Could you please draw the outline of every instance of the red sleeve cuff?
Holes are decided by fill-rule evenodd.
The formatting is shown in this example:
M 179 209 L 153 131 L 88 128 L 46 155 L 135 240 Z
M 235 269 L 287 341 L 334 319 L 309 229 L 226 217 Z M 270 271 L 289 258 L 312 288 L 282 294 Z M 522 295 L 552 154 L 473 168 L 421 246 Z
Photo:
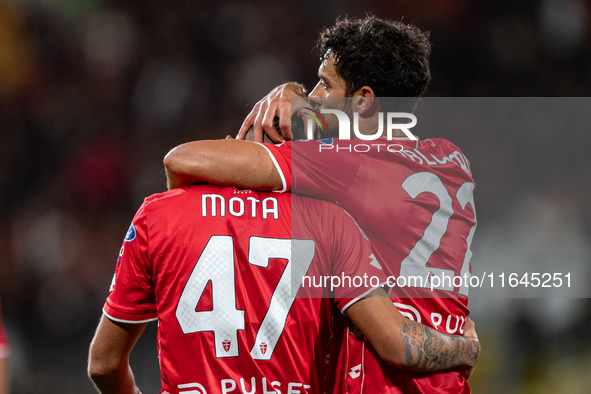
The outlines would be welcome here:
M 103 312 L 109 319 L 117 322 L 128 323 L 135 323 L 137 324 L 157 320 L 157 311 L 143 313 L 137 312 L 122 312 L 113 308 L 109 306 L 107 301 L 103 308 Z
M 383 287 L 387 285 L 387 282 L 384 282 L 372 288 L 359 288 L 347 296 L 343 298 L 339 299 L 335 299 L 336 305 L 340 309 L 342 313 L 346 315 L 346 310 L 352 305 L 362 299 L 366 297 L 370 293 L 375 290 Z
M 282 182 L 282 190 L 279 192 L 285 192 L 291 190 L 291 173 L 289 164 L 288 160 L 277 146 L 270 144 L 262 143 L 258 143 L 266 150 L 274 164 L 281 178 Z

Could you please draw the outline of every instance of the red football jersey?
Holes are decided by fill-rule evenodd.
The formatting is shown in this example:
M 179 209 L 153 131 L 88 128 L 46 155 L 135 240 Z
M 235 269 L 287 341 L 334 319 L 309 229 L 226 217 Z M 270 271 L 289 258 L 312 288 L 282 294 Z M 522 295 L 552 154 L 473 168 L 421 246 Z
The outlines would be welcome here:
M 330 139 L 319 141 L 302 141 L 288 142 L 278 146 L 265 144 L 284 180 L 284 190 L 337 202 L 353 216 L 371 242 L 386 270 L 398 280 L 391 292 L 391 298 L 404 316 L 448 334 L 462 334 L 466 317 L 469 313 L 467 302 L 471 252 L 470 246 L 476 226 L 473 194 L 475 189 L 468 160 L 456 146 L 444 139 L 430 139 L 418 142 L 403 138 L 387 139 L 382 138 L 372 141 Z M 457 372 L 439 373 L 417 373 L 394 368 L 381 361 L 368 343 L 347 332 L 339 362 L 341 379 L 336 382 L 335 392 L 396 393 L 470 392 L 467 382 Z M 453 276 L 464 278 L 461 282 Z
M 325 372 L 325 361 L 332 323 L 330 318 L 334 305 L 343 311 L 373 288 L 383 285 L 387 277 L 375 259 L 370 243 L 365 239 L 354 221 L 340 207 L 328 202 L 280 193 L 266 193 L 213 186 L 198 186 L 179 189 L 147 198 L 135 216 L 121 248 L 111 291 L 104 307 L 104 315 L 117 322 L 143 322 L 158 319 L 158 345 L 163 393 L 276 393 L 290 394 L 319 392 Z M 331 284 L 319 287 L 321 279 L 328 276 L 360 278 L 367 277 L 364 284 L 357 281 L 331 289 Z

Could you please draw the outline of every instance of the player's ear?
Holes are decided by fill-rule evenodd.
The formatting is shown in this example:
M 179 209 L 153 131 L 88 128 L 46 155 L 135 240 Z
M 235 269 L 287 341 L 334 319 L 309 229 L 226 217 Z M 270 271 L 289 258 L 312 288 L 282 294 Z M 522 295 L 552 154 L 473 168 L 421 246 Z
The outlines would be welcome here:
M 359 90 L 355 92 L 353 96 L 353 100 L 354 112 L 358 112 L 362 116 L 368 112 L 371 113 L 377 108 L 377 100 L 372 88 L 368 86 L 362 86 Z
M 366 85 L 362 87 L 353 94 L 354 98 L 355 96 L 362 97 L 376 97 L 376 96 L 372 88 Z

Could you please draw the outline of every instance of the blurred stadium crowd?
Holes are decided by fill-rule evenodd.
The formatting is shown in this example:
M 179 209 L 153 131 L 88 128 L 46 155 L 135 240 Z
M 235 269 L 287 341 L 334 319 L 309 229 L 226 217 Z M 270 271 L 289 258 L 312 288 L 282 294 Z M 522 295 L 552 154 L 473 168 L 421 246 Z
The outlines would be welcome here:
M 368 10 L 380 17 L 411 21 L 432 32 L 432 83 L 427 96 L 588 96 L 591 91 L 591 3 L 581 0 L 481 0 L 433 0 L 382 2 L 377 0 L 231 1 L 178 0 L 173 2 L 149 0 L 0 0 L 0 289 L 3 316 L 12 345 L 13 393 L 93 393 L 85 373 L 87 349 L 109 287 L 119 247 L 134 213 L 145 196 L 166 190 L 162 159 L 169 149 L 186 140 L 233 136 L 251 107 L 277 84 L 294 79 L 312 88 L 316 82 L 317 56 L 312 50 L 317 33 L 339 15 L 363 16 Z M 478 134 L 458 129 L 456 135 L 426 135 L 451 139 L 470 158 L 479 189 L 476 195 L 479 224 L 473 247 L 473 265 L 499 259 L 498 250 L 513 259 L 577 259 L 590 264 L 591 191 L 586 151 L 591 142 L 591 133 L 542 128 L 544 132 L 529 131 L 509 136 L 498 130 Z M 584 393 L 591 384 L 591 313 L 589 300 L 482 300 L 471 305 L 483 346 L 483 356 L 472 384 L 476 393 Z M 159 390 L 154 326 L 134 353 L 138 384 L 145 394 Z

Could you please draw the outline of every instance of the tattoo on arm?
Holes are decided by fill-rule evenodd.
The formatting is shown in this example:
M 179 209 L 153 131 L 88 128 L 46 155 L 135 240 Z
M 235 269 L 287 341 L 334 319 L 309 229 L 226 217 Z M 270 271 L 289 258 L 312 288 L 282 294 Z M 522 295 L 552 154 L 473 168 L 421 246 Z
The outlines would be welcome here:
M 467 365 L 472 366 L 476 364 L 480 350 L 480 346 L 478 341 L 462 336 L 452 336 L 440 333 L 436 330 L 415 322 L 410 321 L 404 323 L 401 334 L 405 343 L 406 367 L 417 370 L 438 370 Z

